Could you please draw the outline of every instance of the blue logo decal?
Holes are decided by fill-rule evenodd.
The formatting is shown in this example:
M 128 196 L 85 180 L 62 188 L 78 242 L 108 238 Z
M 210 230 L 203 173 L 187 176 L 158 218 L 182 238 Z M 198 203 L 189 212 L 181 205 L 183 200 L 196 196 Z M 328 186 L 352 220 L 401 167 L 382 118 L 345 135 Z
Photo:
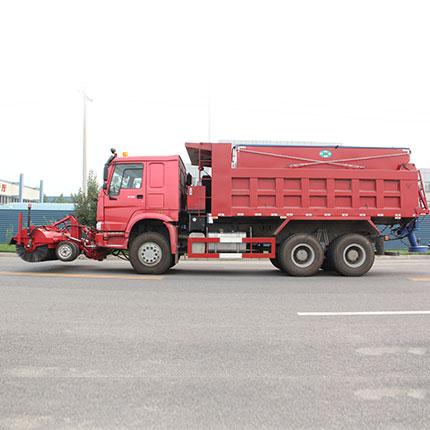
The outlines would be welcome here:
M 323 150 L 318 154 L 323 158 L 327 158 L 331 157 L 332 154 L 331 151 L 327 150 Z

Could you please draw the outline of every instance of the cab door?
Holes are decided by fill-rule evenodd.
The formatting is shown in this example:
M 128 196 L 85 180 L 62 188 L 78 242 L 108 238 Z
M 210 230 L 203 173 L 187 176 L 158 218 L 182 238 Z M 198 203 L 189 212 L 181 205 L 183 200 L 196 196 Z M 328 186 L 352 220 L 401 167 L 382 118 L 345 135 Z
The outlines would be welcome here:
M 122 163 L 115 165 L 108 191 L 108 196 L 105 197 L 105 204 L 104 231 L 124 232 L 131 217 L 135 211 L 145 209 L 145 203 L 144 163 Z

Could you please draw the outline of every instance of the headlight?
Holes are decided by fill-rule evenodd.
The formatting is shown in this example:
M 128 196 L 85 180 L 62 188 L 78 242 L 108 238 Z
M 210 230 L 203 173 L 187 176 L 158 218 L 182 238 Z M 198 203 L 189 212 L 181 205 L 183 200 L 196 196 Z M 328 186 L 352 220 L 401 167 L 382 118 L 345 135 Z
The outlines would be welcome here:
M 102 227 L 102 221 L 101 223 L 100 221 L 96 223 L 96 229 L 97 231 L 101 231 Z

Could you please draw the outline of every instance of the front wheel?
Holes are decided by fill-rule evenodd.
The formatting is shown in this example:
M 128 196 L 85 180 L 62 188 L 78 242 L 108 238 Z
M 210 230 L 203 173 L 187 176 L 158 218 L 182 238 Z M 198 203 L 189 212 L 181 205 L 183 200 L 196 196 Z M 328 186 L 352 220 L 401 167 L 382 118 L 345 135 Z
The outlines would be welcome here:
M 328 257 L 332 263 L 336 271 L 343 276 L 361 276 L 368 272 L 374 263 L 375 253 L 369 240 L 365 237 L 359 234 L 347 234 L 338 238 L 329 246 L 328 253 Z
M 294 234 L 285 240 L 281 246 L 279 251 L 278 260 L 283 270 L 284 270 L 293 276 L 311 276 L 317 273 L 323 262 L 324 254 L 321 244 L 310 234 Z
M 167 271 L 171 265 L 172 261 L 172 255 L 170 251 L 170 247 L 168 242 L 164 236 L 158 233 L 143 233 L 135 238 L 132 242 L 129 248 L 129 258 L 132 265 L 136 272 L 144 274 L 161 274 Z
M 77 244 L 75 242 L 67 241 L 61 241 L 57 246 L 55 250 L 55 254 L 57 258 L 61 261 L 66 262 L 70 262 L 75 260 L 79 255 L 81 251 Z

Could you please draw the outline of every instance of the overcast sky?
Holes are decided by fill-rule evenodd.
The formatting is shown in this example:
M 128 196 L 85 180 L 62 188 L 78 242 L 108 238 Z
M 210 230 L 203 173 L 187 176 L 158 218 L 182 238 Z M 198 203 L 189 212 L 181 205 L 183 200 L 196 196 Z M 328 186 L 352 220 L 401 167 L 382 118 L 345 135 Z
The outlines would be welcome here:
M 0 4 L 0 140 L 1 144 L 0 179 L 18 181 L 20 173 L 24 173 L 26 185 L 37 186 L 43 178 L 47 195 L 68 194 L 78 191 L 82 180 L 82 98 L 79 90 L 84 88 L 93 101 L 88 107 L 88 165 L 101 177 L 102 168 L 112 146 L 131 155 L 181 154 L 188 161 L 183 144 L 187 141 L 209 141 L 208 108 L 210 104 L 210 140 L 291 140 L 342 143 L 346 145 L 411 147 L 413 161 L 420 167 L 430 167 L 430 1 L 328 1 L 322 0 L 272 1 L 206 0 L 144 1 L 39 1 L 2 0 Z

